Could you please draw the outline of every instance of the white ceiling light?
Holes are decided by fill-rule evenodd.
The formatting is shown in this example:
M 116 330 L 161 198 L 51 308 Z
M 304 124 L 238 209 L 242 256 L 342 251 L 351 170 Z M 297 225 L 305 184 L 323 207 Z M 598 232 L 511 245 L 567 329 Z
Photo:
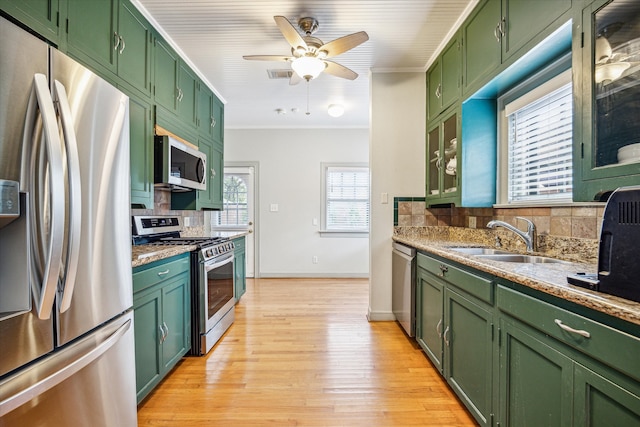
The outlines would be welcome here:
M 334 117 L 339 117 L 343 115 L 344 113 L 344 106 L 339 104 L 330 104 L 328 108 L 328 112 L 329 116 Z
M 293 70 L 301 77 L 308 81 L 315 78 L 319 76 L 326 66 L 324 62 L 317 58 L 308 56 L 304 56 L 299 58 L 294 59 L 291 65 Z

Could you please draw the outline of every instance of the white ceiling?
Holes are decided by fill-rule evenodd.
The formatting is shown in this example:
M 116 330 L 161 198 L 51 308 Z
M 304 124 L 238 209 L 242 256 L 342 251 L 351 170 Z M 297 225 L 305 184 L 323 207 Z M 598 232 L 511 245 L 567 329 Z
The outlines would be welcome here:
M 280 128 L 369 127 L 369 71 L 425 71 L 433 57 L 477 2 L 476 0 L 197 0 L 133 0 L 140 9 L 188 59 L 225 103 L 225 128 Z M 283 15 L 297 28 L 298 19 L 305 16 L 315 17 L 319 22 L 319 30 L 313 35 L 325 42 L 359 31 L 366 31 L 371 39 L 354 49 L 331 59 L 359 73 L 359 77 L 353 81 L 322 74 L 316 79 L 292 87 L 286 79 L 272 80 L 268 78 L 267 69 L 291 69 L 288 62 L 245 61 L 242 55 L 291 55 L 290 47 L 276 25 L 273 15 Z M 345 105 L 345 114 L 339 118 L 329 117 L 326 111 L 329 104 Z M 309 115 L 304 114 L 307 110 L 307 89 L 309 93 Z M 275 109 L 283 109 L 287 114 L 277 114 Z

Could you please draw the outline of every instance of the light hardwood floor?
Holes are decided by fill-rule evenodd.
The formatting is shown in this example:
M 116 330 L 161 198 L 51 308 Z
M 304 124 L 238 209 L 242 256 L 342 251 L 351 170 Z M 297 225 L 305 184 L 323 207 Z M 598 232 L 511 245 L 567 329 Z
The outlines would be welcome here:
M 366 318 L 368 303 L 368 281 L 358 279 L 248 279 L 247 292 L 236 307 L 236 321 L 206 357 L 185 357 L 169 375 L 139 407 L 138 420 L 140 426 L 369 426 L 472 426 L 476 425 L 416 344 L 406 336 L 396 322 L 368 322 Z

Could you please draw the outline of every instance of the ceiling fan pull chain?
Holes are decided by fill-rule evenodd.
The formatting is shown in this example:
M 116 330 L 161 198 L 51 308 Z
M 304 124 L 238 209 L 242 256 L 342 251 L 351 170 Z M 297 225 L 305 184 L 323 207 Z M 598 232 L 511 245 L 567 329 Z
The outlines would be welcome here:
M 310 115 L 309 106 L 309 89 L 310 83 L 308 79 L 307 81 L 307 104 L 306 115 Z

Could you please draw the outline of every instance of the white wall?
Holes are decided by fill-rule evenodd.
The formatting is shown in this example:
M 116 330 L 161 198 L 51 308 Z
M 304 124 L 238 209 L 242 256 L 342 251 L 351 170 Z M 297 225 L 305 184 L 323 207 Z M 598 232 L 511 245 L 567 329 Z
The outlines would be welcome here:
M 425 187 L 425 123 L 426 119 L 425 94 L 425 72 L 407 73 L 379 73 L 373 72 L 371 77 L 371 120 L 369 158 L 371 173 L 371 198 L 372 202 L 370 239 L 370 295 L 368 316 L 370 320 L 394 320 L 391 304 L 391 256 L 393 228 L 393 197 L 424 197 Z M 388 204 L 381 204 L 381 193 L 388 193 Z
M 226 129 L 225 134 L 225 162 L 259 162 L 257 213 L 256 227 L 259 262 L 256 277 L 367 277 L 369 273 L 368 238 L 321 237 L 320 235 L 322 162 L 350 162 L 367 163 L 369 158 L 369 131 L 365 129 Z M 278 212 L 270 212 L 271 204 L 278 204 Z M 318 256 L 318 264 L 312 264 L 312 256 Z M 311 225 L 314 218 L 318 219 L 318 226 Z

